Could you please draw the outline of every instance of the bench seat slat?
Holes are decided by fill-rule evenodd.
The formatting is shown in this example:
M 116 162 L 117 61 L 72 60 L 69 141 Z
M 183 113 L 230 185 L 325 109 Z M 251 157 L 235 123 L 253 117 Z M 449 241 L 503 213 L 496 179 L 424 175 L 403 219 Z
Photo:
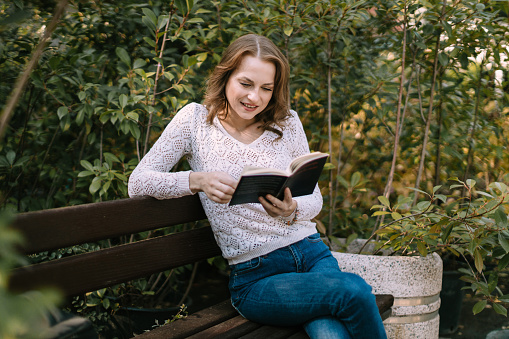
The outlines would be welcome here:
M 304 330 L 301 331 L 296 333 L 288 337 L 288 339 L 309 339 L 309 337 Z
M 268 339 L 285 339 L 301 331 L 304 331 L 302 327 L 289 327 L 267 326 L 263 326 L 253 331 L 248 334 L 237 337 L 240 339 L 257 339 L 261 338 Z
M 218 304 L 197 312 L 183 319 L 154 329 L 150 331 L 137 336 L 137 338 L 144 339 L 169 338 L 179 339 L 192 337 L 194 339 L 212 338 L 225 339 L 233 338 L 254 339 L 262 338 L 266 339 L 287 338 L 296 339 L 309 338 L 301 327 L 286 327 L 264 326 L 251 322 L 245 323 L 238 319 L 239 315 L 231 304 L 229 299 Z M 389 313 L 395 299 L 392 295 L 376 295 L 376 302 L 381 315 Z
M 238 316 L 216 325 L 209 328 L 205 330 L 188 337 L 188 339 L 206 339 L 210 338 L 231 339 L 237 339 L 243 335 L 247 334 L 262 326 L 261 325 L 253 322 L 251 322 L 239 315 Z
M 156 328 L 150 331 L 137 336 L 137 338 L 144 339 L 149 339 L 170 338 L 177 339 L 186 338 L 207 329 L 207 328 L 211 327 L 238 316 L 238 312 L 233 308 L 229 300 L 225 300 L 225 301 L 194 313 L 184 318 L 164 326 Z
M 24 253 L 29 254 L 53 250 L 90 242 L 117 237 L 123 235 L 136 233 L 179 224 L 207 219 L 197 194 L 176 199 L 159 200 L 149 197 L 132 198 L 80 205 L 18 214 L 12 226 L 22 232 L 25 242 L 21 249 Z
M 383 294 L 378 294 L 380 295 L 376 295 L 376 301 L 382 320 L 384 320 L 388 318 L 391 314 L 391 306 L 392 308 L 394 302 L 394 298 L 393 295 Z
M 182 232 L 138 242 L 73 256 L 16 269 L 10 280 L 10 286 L 13 290 L 22 291 L 48 286 L 57 287 L 66 296 L 71 296 L 95 290 L 170 269 L 216 256 L 221 254 L 220 250 L 215 241 L 210 227 L 204 227 L 198 229 Z

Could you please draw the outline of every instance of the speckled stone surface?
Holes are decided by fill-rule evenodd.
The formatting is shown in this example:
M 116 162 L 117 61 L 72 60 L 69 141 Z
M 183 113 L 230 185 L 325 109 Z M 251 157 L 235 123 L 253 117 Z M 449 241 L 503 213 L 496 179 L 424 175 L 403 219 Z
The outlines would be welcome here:
M 439 296 L 442 283 L 442 259 L 435 253 L 426 257 L 382 256 L 333 252 L 333 254 L 338 261 L 340 268 L 344 271 L 355 273 L 364 278 L 373 288 L 375 294 L 392 294 L 395 298 L 392 315 L 384 323 L 389 338 L 396 339 L 410 338 L 429 339 L 438 339 L 439 323 L 438 310 L 440 306 L 440 300 Z
M 402 324 L 395 325 L 389 326 L 385 325 L 385 327 L 388 338 L 409 339 L 420 339 L 439 338 L 439 316 L 429 321 L 416 323 Z

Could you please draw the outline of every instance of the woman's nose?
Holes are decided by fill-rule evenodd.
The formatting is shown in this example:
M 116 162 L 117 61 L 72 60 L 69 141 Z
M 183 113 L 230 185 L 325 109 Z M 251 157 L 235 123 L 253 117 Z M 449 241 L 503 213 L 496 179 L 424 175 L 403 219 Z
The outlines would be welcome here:
M 257 89 L 253 89 L 255 90 L 251 90 L 248 95 L 249 100 L 253 101 L 257 101 L 259 97 L 259 94 Z

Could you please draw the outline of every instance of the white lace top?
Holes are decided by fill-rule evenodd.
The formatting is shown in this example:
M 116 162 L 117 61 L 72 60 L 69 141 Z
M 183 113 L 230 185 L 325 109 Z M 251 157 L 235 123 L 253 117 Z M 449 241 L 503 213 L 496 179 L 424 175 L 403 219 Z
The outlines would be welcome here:
M 278 139 L 275 133 L 266 130 L 257 140 L 249 144 L 245 144 L 230 136 L 216 117 L 211 125 L 206 120 L 209 111 L 202 105 L 193 103 L 187 105 L 178 112 L 151 149 L 141 161 L 129 178 L 128 192 L 131 197 L 148 195 L 160 199 L 168 199 L 192 194 L 189 187 L 189 171 L 179 172 L 169 172 L 182 157 L 186 157 L 192 170 L 198 172 L 225 171 L 238 180 L 245 165 L 286 169 L 293 158 L 309 152 L 309 146 L 301 123 L 296 113 L 291 110 L 291 117 L 285 121 L 282 138 Z M 277 249 L 296 242 L 316 232 L 315 225 L 310 220 L 318 214 L 322 207 L 322 197 L 317 185 L 313 194 L 294 198 L 298 204 L 298 217 L 296 222 L 289 226 L 283 220 L 269 216 L 259 203 L 230 206 L 213 202 L 202 192 L 198 193 L 201 201 L 223 255 L 230 264 L 237 264 L 271 252 Z

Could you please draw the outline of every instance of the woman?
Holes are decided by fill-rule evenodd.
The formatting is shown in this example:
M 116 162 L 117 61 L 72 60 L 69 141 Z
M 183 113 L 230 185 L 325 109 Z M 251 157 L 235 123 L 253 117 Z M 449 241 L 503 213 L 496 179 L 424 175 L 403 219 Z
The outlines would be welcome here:
M 186 106 L 177 113 L 152 148 L 133 172 L 129 181 L 129 193 L 130 197 L 148 195 L 160 199 L 173 198 L 198 193 L 218 243 L 231 268 L 229 287 L 233 306 L 246 318 L 256 322 L 277 325 L 290 325 L 303 324 L 310 338 L 386 338 L 385 333 L 371 289 L 360 277 L 340 271 L 336 261 L 325 244 L 321 240 L 311 219 L 319 213 L 322 207 L 322 198 L 317 185 L 312 195 L 293 198 L 290 190 L 286 189 L 284 199 L 279 200 L 272 196 L 260 197 L 260 203 L 227 206 L 245 165 L 285 169 L 292 159 L 309 152 L 308 142 L 297 114 L 289 109 L 289 68 L 286 58 L 270 40 L 261 36 L 250 34 L 239 38 L 228 47 L 209 80 L 204 105 L 194 103 Z M 169 172 L 181 157 L 186 157 L 193 171 Z

